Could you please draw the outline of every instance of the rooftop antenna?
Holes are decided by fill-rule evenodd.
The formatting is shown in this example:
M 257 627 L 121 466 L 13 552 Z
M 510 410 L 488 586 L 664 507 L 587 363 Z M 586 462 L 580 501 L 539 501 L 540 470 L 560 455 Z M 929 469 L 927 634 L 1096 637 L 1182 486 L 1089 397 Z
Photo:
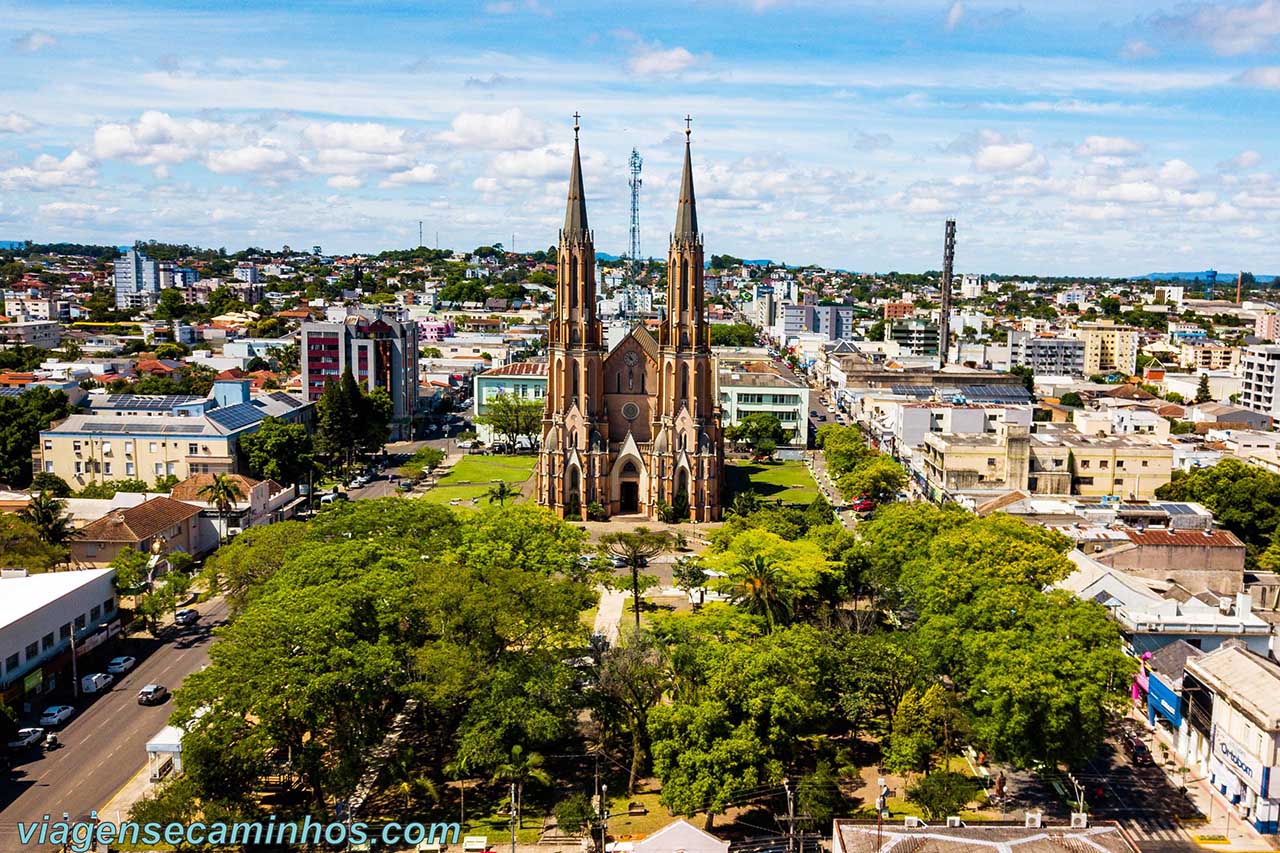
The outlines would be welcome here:
M 418 223 L 419 237 L 419 248 L 423 247 L 423 221 L 419 219 Z
M 626 290 L 626 306 L 625 317 L 629 324 L 635 321 L 640 261 L 639 196 L 642 185 L 641 174 L 643 160 L 634 147 L 629 158 L 630 174 L 629 185 L 631 190 L 630 209 L 630 231 L 628 284 Z

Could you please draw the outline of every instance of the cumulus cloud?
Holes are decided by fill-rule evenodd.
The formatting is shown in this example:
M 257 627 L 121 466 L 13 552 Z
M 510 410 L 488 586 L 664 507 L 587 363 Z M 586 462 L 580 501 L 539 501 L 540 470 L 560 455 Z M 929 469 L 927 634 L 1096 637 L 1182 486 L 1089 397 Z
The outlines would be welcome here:
M 15 38 L 11 43 L 14 50 L 23 53 L 34 53 L 57 44 L 57 38 L 45 30 L 34 29 Z
M 438 182 L 440 178 L 439 169 L 435 164 L 421 164 L 409 169 L 391 174 L 380 183 L 381 187 L 388 188 L 400 186 L 430 184 Z
M 986 173 L 1031 172 L 1043 172 L 1047 167 L 1047 160 L 1032 143 L 1005 140 L 1001 135 L 985 130 L 980 136 L 978 144 L 972 151 L 971 160 L 975 170 Z
M 82 222 L 104 216 L 110 216 L 119 212 L 119 207 L 103 208 L 96 205 L 82 202 L 69 202 L 62 201 L 43 204 L 38 207 L 38 212 L 42 218 L 66 221 Z
M 681 73 L 698 61 L 696 56 L 684 47 L 663 48 L 659 45 L 639 45 L 629 61 L 629 68 L 634 73 L 644 75 L 672 75 Z
M 1165 162 L 1159 170 L 1158 176 L 1161 183 L 1172 187 L 1184 189 L 1195 186 L 1199 180 L 1199 174 L 1192 166 L 1180 159 L 1172 159 Z
M 504 152 L 495 156 L 490 166 L 490 173 L 501 178 L 521 180 L 543 180 L 558 177 L 568 178 L 571 151 L 567 145 L 553 145 L 525 151 Z
M 253 145 L 209 152 L 205 158 L 205 165 L 209 170 L 219 174 L 255 174 L 276 171 L 290 162 L 292 158 L 287 152 L 270 143 L 261 143 Z
M 241 135 L 239 129 L 231 125 L 199 119 L 176 119 L 164 112 L 146 111 L 132 124 L 110 123 L 98 127 L 94 134 L 93 151 L 99 159 L 123 159 L 141 165 L 177 164 L 199 157 L 211 143 L 229 140 Z
M 450 130 L 440 134 L 439 138 L 444 142 L 465 147 L 499 150 L 524 150 L 538 147 L 545 142 L 546 133 L 541 123 L 531 118 L 518 108 L 514 107 L 503 112 L 494 114 L 472 113 L 461 113 L 453 119 Z
M 96 179 L 96 166 L 91 158 L 77 150 L 73 150 L 64 158 L 60 159 L 47 154 L 38 155 L 30 165 L 0 170 L 0 189 L 46 189 L 55 187 L 92 185 Z
M 331 188 L 348 190 L 360 188 L 363 183 L 358 177 L 350 175 L 336 175 L 329 178 L 326 183 Z
M 1273 46 L 1280 33 L 1280 0 L 1259 0 L 1259 2 L 1240 5 L 1212 4 L 1195 7 L 1184 13 L 1159 16 L 1155 19 L 1157 25 L 1180 36 L 1205 41 L 1217 53 L 1230 56 L 1256 52 Z
M 1159 55 L 1159 51 L 1143 40 L 1139 39 L 1131 39 L 1124 44 L 1119 53 L 1120 57 L 1127 60 L 1136 61 L 1153 58 Z
M 10 112 L 6 114 L 0 114 L 0 133 L 12 133 L 19 134 L 28 132 L 36 127 L 36 123 L 28 117 L 15 112 Z
M 1076 155 L 1083 158 L 1104 157 L 1121 158 L 1135 156 L 1143 151 L 1143 146 L 1139 143 L 1124 137 L 1118 137 L 1095 135 L 1091 135 L 1075 148 Z
M 392 128 L 378 123 L 348 123 L 335 122 L 311 124 L 304 128 L 303 135 L 308 142 L 319 149 L 346 149 L 365 153 L 386 154 L 401 153 L 409 149 L 405 130 Z
M 1245 85 L 1270 89 L 1280 89 L 1280 66 L 1262 66 L 1249 69 L 1239 75 L 1235 80 Z

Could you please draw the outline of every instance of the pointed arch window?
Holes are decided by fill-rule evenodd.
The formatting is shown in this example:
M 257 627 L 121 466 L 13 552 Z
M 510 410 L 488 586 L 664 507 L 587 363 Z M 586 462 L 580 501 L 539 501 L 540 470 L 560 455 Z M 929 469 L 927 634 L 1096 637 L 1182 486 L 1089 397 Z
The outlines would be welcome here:
M 580 369 L 578 363 L 574 361 L 572 369 L 572 393 L 575 398 L 580 394 Z

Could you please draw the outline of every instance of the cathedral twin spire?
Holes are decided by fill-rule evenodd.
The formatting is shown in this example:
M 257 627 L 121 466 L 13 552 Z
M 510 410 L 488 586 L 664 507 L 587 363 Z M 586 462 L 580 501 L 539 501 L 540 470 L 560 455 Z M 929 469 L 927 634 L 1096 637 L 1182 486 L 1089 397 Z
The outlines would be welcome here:
M 584 239 L 589 237 L 588 222 L 580 157 L 579 138 L 580 126 L 578 122 L 579 115 L 575 113 L 574 142 L 565 221 L 563 228 L 563 237 L 568 240 Z M 698 237 L 698 228 L 691 159 L 691 118 L 686 117 L 686 145 L 674 236 L 678 238 Z

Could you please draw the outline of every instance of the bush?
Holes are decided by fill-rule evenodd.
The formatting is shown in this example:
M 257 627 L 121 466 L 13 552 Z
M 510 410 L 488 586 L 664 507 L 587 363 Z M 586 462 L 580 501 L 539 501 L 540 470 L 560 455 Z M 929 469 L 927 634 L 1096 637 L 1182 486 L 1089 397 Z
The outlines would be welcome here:
M 553 811 L 559 831 L 566 835 L 577 835 L 589 828 L 595 817 L 595 813 L 588 797 L 582 793 L 576 793 L 554 806 Z
M 607 520 L 608 514 L 603 505 L 596 501 L 590 501 L 587 506 L 587 519 L 591 521 L 602 521 Z

